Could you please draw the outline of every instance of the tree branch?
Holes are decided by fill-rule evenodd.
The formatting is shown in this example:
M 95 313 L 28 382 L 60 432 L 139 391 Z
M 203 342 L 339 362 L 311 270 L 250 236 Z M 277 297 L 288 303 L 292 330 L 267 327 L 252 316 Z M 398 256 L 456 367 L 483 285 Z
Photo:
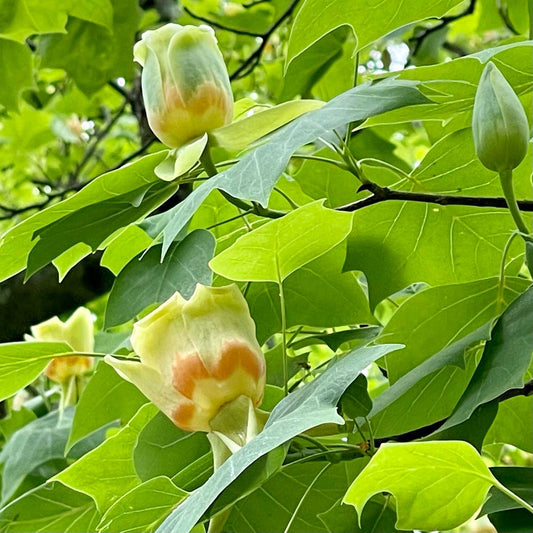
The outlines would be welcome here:
M 231 81 L 242 78 L 250 74 L 259 62 L 269 39 L 279 26 L 291 15 L 298 4 L 299 0 L 293 0 L 284 12 L 264 34 L 256 36 L 261 39 L 261 43 L 255 51 L 229 76 Z
M 508 208 L 505 198 L 501 197 L 470 196 L 423 193 L 393 190 L 386 187 L 382 187 L 374 183 L 369 183 L 361 185 L 360 190 L 368 190 L 373 194 L 366 198 L 335 208 L 339 211 L 352 212 L 384 201 L 395 200 L 427 203 L 440 205 L 444 206 L 449 205 L 457 205 L 481 207 Z M 533 201 L 527 200 L 520 200 L 518 203 L 520 210 L 527 212 L 533 212 Z
M 463 12 L 456 15 L 444 17 L 440 19 L 439 23 L 431 27 L 424 29 L 409 39 L 409 44 L 413 45 L 411 53 L 412 55 L 416 55 L 426 37 L 455 21 L 473 13 L 476 5 L 476 0 L 471 0 L 470 4 Z
M 254 37 L 259 37 L 263 38 L 263 34 L 232 28 L 203 16 L 196 14 L 190 10 L 187 6 L 184 6 L 183 9 L 188 15 L 195 19 L 205 23 L 216 28 L 236 34 Z

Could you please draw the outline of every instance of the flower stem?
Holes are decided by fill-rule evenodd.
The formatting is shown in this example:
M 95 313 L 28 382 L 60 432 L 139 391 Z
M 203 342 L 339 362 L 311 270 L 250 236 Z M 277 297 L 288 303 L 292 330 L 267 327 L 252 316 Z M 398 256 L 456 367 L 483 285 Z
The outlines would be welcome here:
M 517 228 L 521 233 L 524 239 L 530 241 L 532 240 L 530 232 L 521 215 L 516 199 L 513 186 L 512 177 L 512 170 L 500 171 L 500 180 L 503 192 L 507 202 L 509 210 Z
M 279 293 L 280 301 L 281 323 L 282 345 L 283 369 L 284 395 L 287 396 L 288 394 L 288 369 L 287 346 L 287 329 L 286 318 L 285 299 L 284 294 L 283 283 L 280 277 L 278 277 Z

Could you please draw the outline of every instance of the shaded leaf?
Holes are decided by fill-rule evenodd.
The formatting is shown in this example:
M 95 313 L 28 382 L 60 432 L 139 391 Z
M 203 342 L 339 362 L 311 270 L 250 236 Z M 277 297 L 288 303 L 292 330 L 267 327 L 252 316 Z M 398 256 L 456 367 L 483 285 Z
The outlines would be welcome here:
M 213 255 L 215 244 L 215 238 L 206 230 L 197 230 L 187 235 L 184 240 L 173 244 L 162 263 L 160 259 L 161 255 L 161 246 L 152 247 L 146 253 L 134 258 L 124 267 L 115 280 L 109 296 L 105 314 L 105 329 L 125 322 L 133 318 L 150 304 L 159 304 L 165 301 L 177 291 L 186 299 L 192 295 L 197 283 L 210 286 L 212 279 L 212 273 L 207 263 Z
M 511 304 L 498 321 L 493 331 L 492 338 L 486 345 L 482 358 L 467 388 L 456 407 L 453 413 L 441 429 L 442 430 L 460 423 L 469 418 L 477 406 L 489 402 L 507 390 L 522 387 L 524 383 L 524 376 L 530 364 L 533 351 L 533 298 L 533 288 L 532 286 Z
M 83 390 L 77 406 L 66 448 L 67 451 L 79 441 L 95 431 L 113 422 L 117 422 L 123 425 L 130 419 L 147 400 L 136 387 L 119 376 L 114 369 L 101 360 L 97 366 L 93 375 Z

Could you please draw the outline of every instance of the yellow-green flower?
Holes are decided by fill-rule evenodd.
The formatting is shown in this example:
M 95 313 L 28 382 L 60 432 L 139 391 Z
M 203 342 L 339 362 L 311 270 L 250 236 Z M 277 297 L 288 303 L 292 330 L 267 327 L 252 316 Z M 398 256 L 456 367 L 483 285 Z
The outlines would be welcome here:
M 26 335 L 26 340 L 31 341 L 54 342 L 66 342 L 75 352 L 90 353 L 94 351 L 93 321 L 89 310 L 80 306 L 70 317 L 67 321 L 62 322 L 57 316 L 39 324 L 31 327 L 31 335 Z M 81 356 L 70 356 L 66 357 L 58 357 L 51 360 L 43 372 L 50 379 L 59 383 L 63 383 L 73 376 L 80 376 L 90 371 L 93 367 L 93 358 Z
M 145 32 L 134 48 L 134 59 L 143 66 L 142 79 L 142 89 L 149 125 L 158 138 L 169 147 L 177 148 L 213 129 L 220 127 L 231 122 L 233 113 L 233 98 L 228 73 L 213 31 L 210 27 L 203 25 L 199 26 L 168 24 L 156 30 Z
M 262 399 L 265 382 L 265 359 L 255 337 L 255 325 L 250 316 L 246 301 L 236 285 L 215 288 L 197 285 L 194 295 L 187 301 L 178 292 L 155 310 L 134 325 L 131 343 L 142 362 L 119 360 L 108 355 L 105 360 L 114 367 L 119 374 L 135 385 L 179 427 L 192 431 L 211 431 L 210 421 L 218 414 L 221 408 L 241 396 L 250 398 L 253 406 L 257 407 Z

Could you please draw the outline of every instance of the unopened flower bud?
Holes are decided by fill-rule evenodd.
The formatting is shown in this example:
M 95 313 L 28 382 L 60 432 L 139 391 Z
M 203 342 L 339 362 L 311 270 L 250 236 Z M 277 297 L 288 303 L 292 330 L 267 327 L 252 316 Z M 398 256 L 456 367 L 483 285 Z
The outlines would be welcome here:
M 75 352 L 89 353 L 94 351 L 93 323 L 90 311 L 83 307 L 79 307 L 66 322 L 62 322 L 57 316 L 30 328 L 32 336 L 26 334 L 26 340 L 30 341 L 53 342 L 66 342 Z M 50 379 L 59 383 L 63 383 L 73 376 L 80 376 L 90 371 L 93 367 L 93 358 L 81 356 L 68 356 L 53 358 L 44 370 L 44 374 Z
M 142 89 L 149 125 L 158 138 L 169 147 L 177 148 L 209 131 L 227 124 L 232 121 L 233 109 L 233 98 L 228 73 L 213 31 L 210 27 L 203 25 L 199 26 L 168 24 L 156 30 L 145 32 L 134 48 L 134 59 L 143 66 L 142 79 Z
M 212 431 L 210 423 L 223 407 L 241 396 L 250 398 L 253 406 L 257 407 L 262 399 L 265 382 L 265 359 L 255 337 L 255 324 L 250 316 L 246 301 L 236 285 L 215 288 L 198 285 L 189 301 L 177 293 L 151 313 L 135 324 L 131 340 L 132 345 L 141 362 L 119 360 L 107 355 L 106 360 L 123 377 L 134 384 L 180 428 L 192 431 Z
M 528 149 L 529 135 L 529 128 L 526 114 L 520 101 L 510 85 L 502 74 L 493 63 L 489 62 L 483 72 L 477 90 L 474 103 L 472 127 L 476 153 L 482 164 L 489 169 L 499 172 L 512 170 L 518 166 L 526 155 Z

